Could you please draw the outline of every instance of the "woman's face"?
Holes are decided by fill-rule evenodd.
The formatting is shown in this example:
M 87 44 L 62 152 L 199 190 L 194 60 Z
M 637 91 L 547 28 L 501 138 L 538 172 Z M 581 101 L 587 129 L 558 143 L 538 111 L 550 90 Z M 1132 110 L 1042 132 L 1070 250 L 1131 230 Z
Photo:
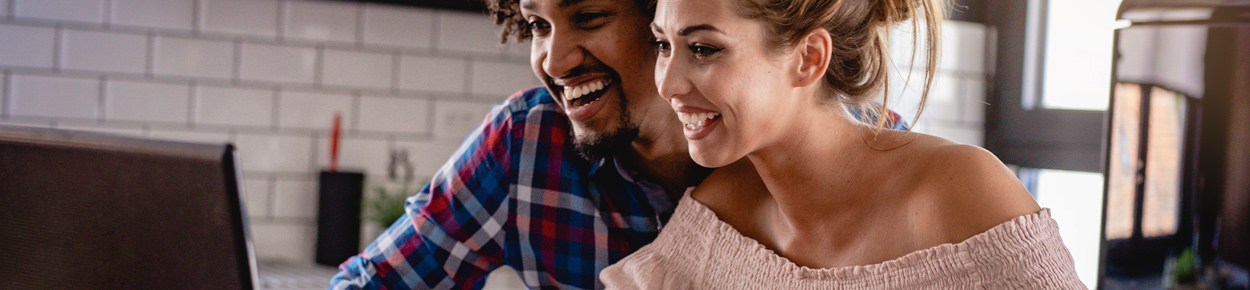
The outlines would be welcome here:
M 738 16 L 736 0 L 660 0 L 652 27 L 657 51 L 655 78 L 660 94 L 668 101 L 682 122 L 693 160 L 705 167 L 722 167 L 776 140 L 784 130 L 793 130 L 788 121 L 795 119 L 791 115 L 800 103 L 791 95 L 795 66 L 799 63 L 792 53 L 772 53 L 765 37 L 766 29 L 757 21 Z

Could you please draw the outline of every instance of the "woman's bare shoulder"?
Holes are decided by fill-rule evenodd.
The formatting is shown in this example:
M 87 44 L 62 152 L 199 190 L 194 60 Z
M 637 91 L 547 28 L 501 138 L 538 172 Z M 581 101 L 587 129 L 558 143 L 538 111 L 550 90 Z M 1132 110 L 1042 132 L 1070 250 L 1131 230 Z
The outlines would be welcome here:
M 912 151 L 917 182 L 915 186 L 920 204 L 929 208 L 923 211 L 929 213 L 933 228 L 940 229 L 952 241 L 960 241 L 1019 216 L 1035 213 L 1040 209 L 1032 197 L 1011 171 L 993 153 L 980 147 L 955 143 L 936 137 L 931 137 L 939 140 L 922 142 Z
M 703 181 L 699 184 L 691 194 L 692 198 L 719 214 L 733 212 L 740 213 L 753 210 L 761 198 L 768 198 L 768 191 L 761 178 L 749 160 L 743 159 L 729 165 L 716 169 Z

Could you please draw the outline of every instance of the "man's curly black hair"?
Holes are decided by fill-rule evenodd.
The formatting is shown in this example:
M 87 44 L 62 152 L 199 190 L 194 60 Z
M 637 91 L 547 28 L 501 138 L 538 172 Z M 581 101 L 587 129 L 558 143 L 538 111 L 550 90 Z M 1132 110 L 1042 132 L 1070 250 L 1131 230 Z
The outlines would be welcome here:
M 520 0 L 485 0 L 488 12 L 495 24 L 502 27 L 500 33 L 501 43 L 506 43 L 511 39 L 518 43 L 526 41 L 532 36 L 528 23 L 522 15 L 520 5 Z M 653 16 L 656 4 L 656 0 L 633 0 L 644 11 L 646 15 Z M 628 0 L 617 0 L 620 1 L 630 1 Z
M 532 35 L 529 29 L 527 21 L 522 17 L 519 0 L 486 0 L 488 13 L 496 24 L 502 27 L 502 31 L 500 33 L 501 43 L 507 43 L 511 37 L 518 43 L 529 39 Z

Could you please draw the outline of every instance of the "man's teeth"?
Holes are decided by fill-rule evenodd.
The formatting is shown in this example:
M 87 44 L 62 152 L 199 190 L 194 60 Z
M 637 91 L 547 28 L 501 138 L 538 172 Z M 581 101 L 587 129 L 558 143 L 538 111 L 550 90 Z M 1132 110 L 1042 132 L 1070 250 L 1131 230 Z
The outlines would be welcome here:
M 588 82 L 576 87 L 564 87 L 564 93 L 565 99 L 569 101 L 575 100 L 588 94 L 597 91 L 606 87 L 608 83 L 608 79 L 599 79 L 599 80 Z
M 698 130 L 703 128 L 707 123 L 707 121 L 715 118 L 721 115 L 715 112 L 697 113 L 680 113 L 679 111 L 678 115 L 679 119 L 683 124 L 687 128 L 693 130 Z

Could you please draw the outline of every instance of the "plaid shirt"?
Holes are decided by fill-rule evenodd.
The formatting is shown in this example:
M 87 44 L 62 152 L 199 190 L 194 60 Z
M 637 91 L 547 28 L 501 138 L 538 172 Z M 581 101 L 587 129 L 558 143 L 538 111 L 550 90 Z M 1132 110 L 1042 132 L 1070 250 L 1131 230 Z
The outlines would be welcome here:
M 586 161 L 575 153 L 569 142 L 570 123 L 544 87 L 519 92 L 494 108 L 481 126 L 468 137 L 445 165 L 435 174 L 431 183 L 405 202 L 406 215 L 389 228 L 361 253 L 340 265 L 340 273 L 331 280 L 331 289 L 480 289 L 491 271 L 505 264 L 515 269 L 530 288 L 587 289 L 603 287 L 596 277 L 599 271 L 652 241 L 660 231 L 660 224 L 675 208 L 660 187 L 622 172 L 613 160 Z
M 340 265 L 340 272 L 331 279 L 331 289 L 481 289 L 490 271 L 505 265 L 517 270 L 525 284 L 532 288 L 551 289 L 602 289 L 597 274 L 604 268 L 654 240 L 675 206 L 657 184 L 635 179 L 613 160 L 586 161 L 577 155 L 569 143 L 570 123 L 546 89 L 539 87 L 517 93 L 493 109 L 482 125 L 467 138 L 449 160 L 434 176 L 432 182 L 405 203 L 406 213 L 361 253 Z M 896 128 L 906 128 L 897 115 L 890 113 Z

